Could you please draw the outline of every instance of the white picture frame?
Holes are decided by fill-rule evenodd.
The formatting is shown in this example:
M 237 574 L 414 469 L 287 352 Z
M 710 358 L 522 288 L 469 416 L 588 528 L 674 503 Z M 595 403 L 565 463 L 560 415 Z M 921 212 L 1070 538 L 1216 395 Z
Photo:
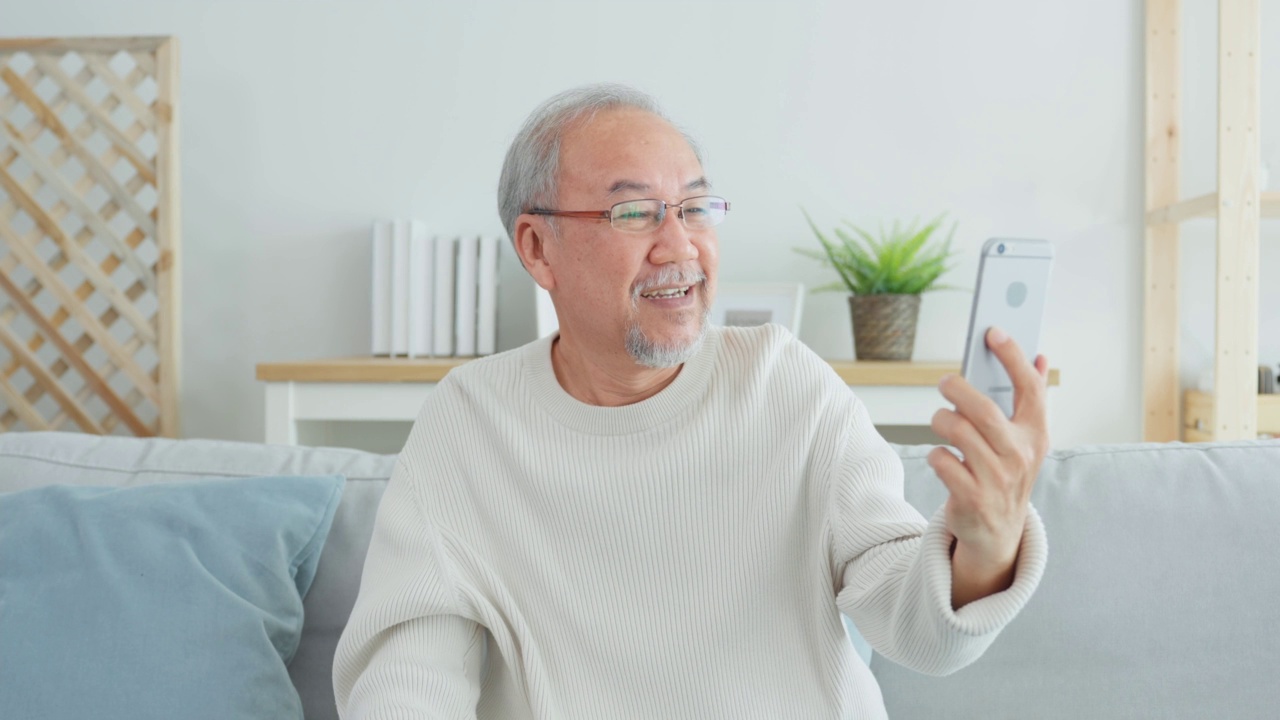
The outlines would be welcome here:
M 799 335 L 805 289 L 803 283 L 726 283 L 718 287 L 709 318 L 710 324 L 718 326 L 748 326 L 772 323 L 785 327 L 794 335 Z

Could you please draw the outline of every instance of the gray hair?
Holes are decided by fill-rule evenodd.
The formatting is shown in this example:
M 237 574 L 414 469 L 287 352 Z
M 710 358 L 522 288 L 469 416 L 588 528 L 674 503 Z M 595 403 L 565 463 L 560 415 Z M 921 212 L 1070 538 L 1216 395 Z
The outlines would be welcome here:
M 599 111 L 618 108 L 633 108 L 647 112 L 671 122 L 652 96 L 626 85 L 611 83 L 602 83 L 574 88 L 560 93 L 546 100 L 532 112 L 513 140 L 506 154 L 498 185 L 498 208 L 503 225 L 514 243 L 515 219 L 522 213 L 537 206 L 549 206 L 557 196 L 560 147 L 564 135 L 577 122 L 592 119 Z M 689 134 L 680 130 L 701 164 L 702 152 Z

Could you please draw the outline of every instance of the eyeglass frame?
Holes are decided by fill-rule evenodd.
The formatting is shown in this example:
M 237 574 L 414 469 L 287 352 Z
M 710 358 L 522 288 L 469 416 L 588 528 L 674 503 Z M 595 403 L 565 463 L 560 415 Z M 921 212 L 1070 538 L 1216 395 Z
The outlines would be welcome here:
M 569 211 L 534 208 L 525 212 L 532 215 L 609 220 L 612 228 L 624 232 L 638 233 L 650 231 L 659 227 L 665 220 L 669 208 L 675 208 L 679 210 L 677 216 L 686 229 L 693 230 L 699 230 L 708 228 L 693 228 L 687 225 L 684 215 L 684 205 L 690 201 L 705 198 L 714 198 L 724 202 L 724 213 L 728 213 L 730 209 L 730 202 L 721 196 L 713 195 L 699 195 L 682 199 L 679 204 L 670 204 L 663 200 L 655 198 L 643 198 L 621 201 L 611 206 L 608 210 L 598 211 Z M 613 210 L 617 207 L 624 204 L 647 201 L 661 203 L 661 208 L 656 225 L 648 230 L 627 230 L 613 225 Z M 707 227 L 715 227 L 718 223 Z

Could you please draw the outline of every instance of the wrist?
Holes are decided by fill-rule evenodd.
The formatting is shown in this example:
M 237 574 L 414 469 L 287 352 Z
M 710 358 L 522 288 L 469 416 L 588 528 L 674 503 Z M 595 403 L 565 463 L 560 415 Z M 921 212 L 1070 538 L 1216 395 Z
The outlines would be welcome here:
M 1013 583 L 1020 542 L 1009 545 L 1001 543 L 992 547 L 980 547 L 957 540 L 953 543 L 951 560 L 952 572 L 952 605 L 955 610 L 971 602 L 1008 589 Z

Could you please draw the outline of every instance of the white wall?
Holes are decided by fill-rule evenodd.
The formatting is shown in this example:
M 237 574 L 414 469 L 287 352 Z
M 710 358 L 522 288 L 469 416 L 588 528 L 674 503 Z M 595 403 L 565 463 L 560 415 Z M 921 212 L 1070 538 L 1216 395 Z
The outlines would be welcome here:
M 967 255 L 949 281 L 972 285 L 978 247 L 990 234 L 1051 237 L 1059 246 L 1043 348 L 1064 379 L 1051 404 L 1055 445 L 1140 440 L 1140 384 L 1143 92 L 1142 2 L 1106 0 L 863 3 L 798 0 L 783 2 L 472 2 L 76 0 L 0 0 L 0 35 L 175 34 L 182 42 L 185 381 L 184 426 L 187 435 L 260 440 L 264 394 L 253 373 L 257 362 L 365 353 L 368 346 L 367 228 L 372 219 L 412 214 L 443 232 L 500 232 L 494 193 L 503 152 L 519 123 L 538 101 L 573 84 L 603 80 L 628 81 L 654 93 L 706 148 L 710 175 L 735 208 L 722 231 L 722 281 L 800 280 L 813 287 L 833 279 L 792 247 L 814 245 L 799 210 L 801 203 L 826 226 L 845 218 L 867 223 L 947 212 L 959 221 L 958 242 Z M 1187 155 L 1185 189 L 1205 191 L 1213 183 L 1213 3 L 1187 0 L 1187 63 Z M 957 359 L 967 320 L 968 294 L 928 294 L 923 305 L 916 359 Z M 826 358 L 852 357 L 851 333 L 842 295 L 809 296 L 801 338 Z M 531 282 L 507 252 L 502 275 L 500 350 L 532 340 Z M 1205 258 L 1212 227 L 1188 231 L 1187 281 L 1207 293 Z M 1189 292 L 1186 347 L 1211 346 L 1204 298 Z M 1264 290 L 1264 360 L 1278 361 L 1276 289 Z M 1280 43 L 1280 22 L 1264 24 L 1263 83 L 1280 86 L 1280 60 L 1264 50 Z M 1264 277 L 1276 278 L 1277 226 L 1264 223 Z M 1280 150 L 1263 135 L 1273 175 L 1280 175 Z M 1264 117 L 1277 117 L 1274 102 L 1264 101 Z

